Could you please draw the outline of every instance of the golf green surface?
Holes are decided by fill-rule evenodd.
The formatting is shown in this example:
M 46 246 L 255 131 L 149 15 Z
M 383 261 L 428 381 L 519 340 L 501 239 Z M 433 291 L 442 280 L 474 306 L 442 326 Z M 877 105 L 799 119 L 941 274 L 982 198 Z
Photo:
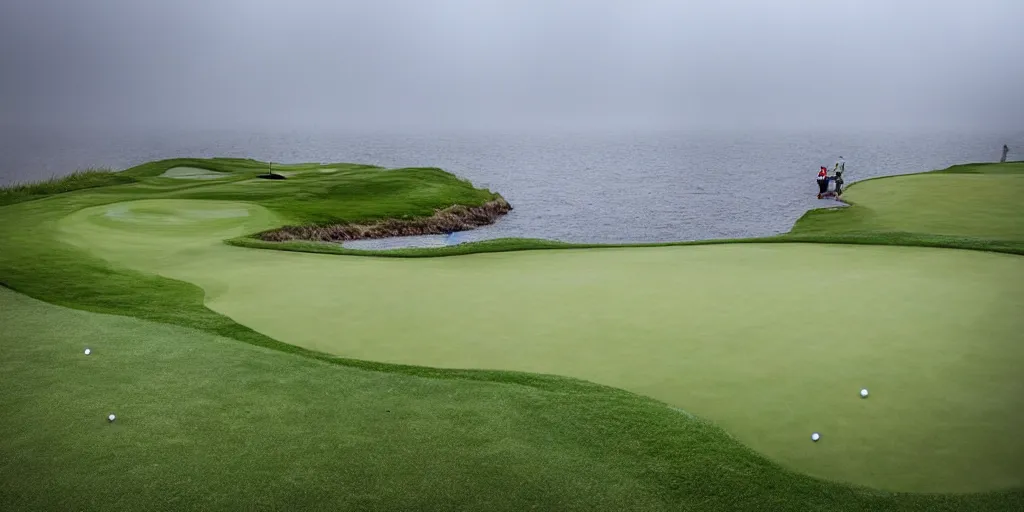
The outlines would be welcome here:
M 868 180 L 849 188 L 842 199 L 855 203 L 853 207 L 840 210 L 821 210 L 809 212 L 805 218 L 814 222 L 798 222 L 793 233 L 811 232 L 824 234 L 848 232 L 891 233 L 912 233 L 982 240 L 1024 242 L 1024 208 L 1020 199 L 1024 194 L 1024 163 L 1010 163 L 996 166 L 976 166 L 986 174 L 977 174 L 973 166 L 955 166 L 946 171 Z
M 864 227 L 876 230 L 899 231 L 916 231 L 945 235 L 1024 240 L 1024 220 L 1020 216 L 1020 207 L 1015 205 L 1024 194 L 1024 174 L 1010 175 L 935 174 L 904 176 L 880 180 L 872 180 L 850 190 L 849 199 L 870 204 L 872 214 L 863 216 Z M 949 190 L 956 190 L 957 194 L 949 195 Z
M 43 303 L 0 287 L 2 411 L 0 418 L 0 493 L 6 510 L 220 510 L 257 509 L 318 510 L 658 510 L 1008 510 L 1024 502 L 1017 493 L 992 493 L 963 495 L 891 494 L 812 479 L 778 467 L 743 447 L 722 430 L 657 403 L 604 388 L 581 385 L 528 385 L 419 377 L 340 366 L 171 325 L 68 309 Z M 109 412 L 118 415 L 114 424 L 104 420 Z
M 807 212 L 787 235 L 738 243 L 587 248 L 534 240 L 512 239 L 392 252 L 383 259 L 325 244 L 260 242 L 245 236 L 286 225 L 419 217 L 453 204 L 478 205 L 498 196 L 433 167 L 391 170 L 356 164 L 294 164 L 288 180 L 259 180 L 270 164 L 242 159 L 177 159 L 147 163 L 120 173 L 87 172 L 51 182 L 0 189 L 0 500 L 15 509 L 318 508 L 440 510 L 1015 510 L 1024 508 L 1024 363 L 1024 225 L 1024 164 L 972 164 L 920 175 L 870 180 L 847 187 L 848 208 Z M 167 179 L 166 172 L 184 168 L 227 174 L 227 179 Z
M 221 240 L 274 225 L 273 213 L 247 203 L 186 200 L 140 200 L 84 209 L 59 221 L 60 238 L 119 265 L 201 285 L 210 308 L 277 340 L 350 358 L 433 367 L 511 370 L 571 376 L 647 395 L 716 422 L 747 445 L 790 468 L 818 476 L 885 489 L 924 491 L 975 491 L 1012 487 L 1024 484 L 1024 437 L 1016 435 L 1024 422 L 1024 344 L 1019 343 L 1024 290 L 1011 276 L 1024 276 L 1024 259 L 1013 255 L 925 248 L 832 246 L 824 244 L 746 244 L 656 248 L 517 252 L 434 259 L 382 259 L 252 250 L 224 245 Z M 825 441 L 815 444 L 808 437 L 817 430 Z M 862 386 L 872 391 L 867 401 L 857 395 Z
M 444 510 L 522 510 L 538 502 L 564 510 L 667 510 L 666 502 L 686 501 L 686 497 L 667 497 L 649 483 L 652 465 L 737 483 L 759 473 L 769 479 L 780 472 L 751 456 L 735 459 L 729 473 L 628 453 L 631 445 L 645 442 L 643 422 L 650 421 L 686 440 L 695 434 L 711 448 L 732 440 L 700 423 L 672 421 L 679 414 L 662 407 L 659 420 L 649 416 L 653 407 L 608 401 L 606 392 L 565 395 L 524 386 L 418 378 L 345 368 L 176 326 L 67 309 L 43 303 L 0 287 L 2 413 L 0 417 L 0 492 L 5 510 L 184 510 L 237 509 Z M 610 435 L 587 425 L 616 423 L 615 414 L 628 415 L 632 435 Z M 571 419 L 553 424 L 549 419 L 556 411 Z M 106 422 L 108 412 L 118 415 L 113 425 Z

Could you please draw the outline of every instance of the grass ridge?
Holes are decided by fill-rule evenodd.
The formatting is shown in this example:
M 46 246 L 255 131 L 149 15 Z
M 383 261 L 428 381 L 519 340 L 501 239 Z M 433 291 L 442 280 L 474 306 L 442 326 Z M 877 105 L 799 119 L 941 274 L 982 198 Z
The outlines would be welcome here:
M 76 171 L 68 175 L 59 177 L 55 176 L 48 179 L 34 182 L 16 183 L 0 187 L 0 206 L 23 202 L 75 191 L 133 183 L 137 181 L 134 177 L 107 169 L 97 168 L 89 168 Z

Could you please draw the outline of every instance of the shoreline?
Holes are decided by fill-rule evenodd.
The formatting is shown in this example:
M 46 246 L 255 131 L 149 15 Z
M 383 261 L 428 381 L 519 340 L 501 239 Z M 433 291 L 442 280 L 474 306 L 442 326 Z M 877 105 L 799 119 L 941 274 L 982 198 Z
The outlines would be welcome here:
M 256 234 L 255 238 L 267 242 L 310 241 L 319 242 L 338 242 L 412 236 L 439 235 L 468 230 L 493 224 L 514 208 L 500 195 L 479 206 L 471 207 L 457 204 L 438 210 L 429 217 L 406 219 L 387 218 L 368 223 L 342 223 L 323 225 L 311 225 L 285 226 Z
M 476 236 L 480 229 L 487 225 L 453 233 L 438 233 L 419 235 L 401 235 L 378 238 L 365 238 L 336 242 L 347 250 L 360 251 L 437 250 L 458 245 L 477 244 L 513 239 L 527 239 L 522 237 L 485 235 Z M 569 247 L 639 247 L 673 245 L 688 245 L 711 244 L 725 242 L 741 242 L 751 240 L 759 241 L 788 235 L 799 220 L 810 212 L 821 210 L 838 210 L 852 206 L 839 198 L 828 198 L 837 204 L 810 208 L 805 211 L 784 230 L 762 234 L 749 234 L 739 238 L 726 236 L 683 239 L 645 241 L 641 240 L 627 240 L 598 242 L 565 240 L 556 238 L 534 238 L 537 240 L 554 244 L 565 244 Z M 463 234 L 455 241 L 444 236 L 456 233 Z
M 252 248 L 366 257 L 425 258 L 458 256 L 482 253 L 559 249 L 601 249 L 757 243 L 818 243 L 852 245 L 880 245 L 972 250 L 1024 256 L 1024 247 L 1018 241 L 903 231 L 859 231 L 846 228 L 835 230 L 825 229 L 822 223 L 828 223 L 834 214 L 847 214 L 861 211 L 856 201 L 850 201 L 844 193 L 842 200 L 834 200 L 837 204 L 808 209 L 785 232 L 771 236 L 693 240 L 689 241 L 624 243 L 577 243 L 535 238 L 502 237 L 425 247 L 359 248 L 346 247 L 342 244 L 299 240 L 279 242 L 266 242 L 253 235 L 234 238 L 224 241 L 230 245 Z M 850 183 L 846 188 L 846 193 L 858 185 L 876 181 L 916 176 L 962 174 L 972 175 L 985 174 L 980 168 L 991 166 L 1020 166 L 1024 161 L 1011 161 L 1003 164 L 984 162 L 958 164 L 942 169 L 872 177 Z

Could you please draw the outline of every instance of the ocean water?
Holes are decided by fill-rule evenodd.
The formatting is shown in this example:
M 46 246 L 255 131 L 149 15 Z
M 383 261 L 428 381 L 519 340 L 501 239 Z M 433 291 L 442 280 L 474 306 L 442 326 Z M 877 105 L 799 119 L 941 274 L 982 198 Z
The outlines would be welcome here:
M 87 167 L 124 168 L 150 160 L 184 156 L 248 157 L 277 162 L 361 162 L 389 167 L 438 166 L 503 195 L 515 210 L 492 226 L 448 236 L 352 242 L 347 247 L 386 247 L 442 245 L 496 237 L 534 237 L 576 242 L 650 242 L 773 235 L 784 232 L 807 210 L 836 203 L 816 198 L 815 176 L 820 165 L 831 167 L 838 155 L 846 158 L 846 184 L 871 177 L 929 170 L 966 162 L 998 160 L 1003 143 L 1011 146 L 1010 159 L 1024 159 L 1024 133 L 860 131 L 616 131 L 527 133 L 489 131 L 473 132 L 364 133 L 352 131 L 267 132 L 196 130 L 66 131 L 6 128 L 0 131 L 0 184 L 44 179 Z

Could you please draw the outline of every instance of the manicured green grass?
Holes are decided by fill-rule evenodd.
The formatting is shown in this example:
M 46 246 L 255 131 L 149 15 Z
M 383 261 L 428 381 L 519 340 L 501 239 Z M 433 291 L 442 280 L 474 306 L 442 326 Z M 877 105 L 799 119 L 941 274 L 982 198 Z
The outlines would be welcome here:
M 471 183 L 436 168 L 387 169 L 359 164 L 305 164 L 286 166 L 274 164 L 274 172 L 286 169 L 287 180 L 268 180 L 255 177 L 270 170 L 269 163 L 230 159 L 175 159 L 146 164 L 125 171 L 126 175 L 138 178 L 152 178 L 141 186 L 127 190 L 159 191 L 162 197 L 188 199 L 233 200 L 257 203 L 277 213 L 285 224 L 325 224 L 389 218 L 407 218 L 429 216 L 436 210 L 457 204 L 478 206 L 496 197 L 494 192 L 473 187 Z M 223 180 L 184 180 L 159 177 L 165 172 L 178 166 L 228 173 L 234 177 Z
M 974 491 L 1012 487 L 1024 483 L 1024 440 L 1014 435 L 1024 423 L 1024 381 L 1017 370 L 1024 361 L 1024 345 L 1018 343 L 1024 292 L 1005 276 L 1024 275 L 1024 260 L 1016 256 L 928 249 L 788 244 L 523 252 L 428 260 L 383 260 L 238 249 L 220 241 L 274 223 L 263 208 L 232 202 L 149 200 L 84 209 L 58 222 L 59 238 L 128 268 L 193 283 L 206 290 L 206 306 L 273 338 L 309 349 L 357 359 L 433 367 L 514 370 L 575 377 L 640 393 L 715 421 L 747 445 L 792 468 L 814 475 L 886 489 L 925 491 Z M 806 438 L 817 428 L 832 435 L 828 445 L 810 445 Z M 817 305 L 826 296 L 825 281 L 841 292 L 831 307 Z M 862 385 L 875 389 L 876 398 L 866 403 L 856 396 Z M 985 345 L 963 345 L 963 338 L 983 336 Z M 827 316 L 817 321 L 809 311 L 817 307 Z
M 193 344 L 184 341 L 187 337 L 170 326 L 157 326 L 175 331 L 166 337 L 143 332 L 137 327 L 101 327 L 102 336 L 70 321 L 41 315 L 37 321 L 7 337 L 0 333 L 5 355 L 3 376 L 0 381 L 5 396 L 27 396 L 23 401 L 12 401 L 3 407 L 14 410 L 14 405 L 55 403 L 38 420 L 20 410 L 4 416 L 2 427 L 20 435 L 6 436 L 0 450 L 41 465 L 52 459 L 55 463 L 36 467 L 36 472 L 18 470 L 19 464 L 0 467 L 4 475 L 0 500 L 50 509 L 69 508 L 87 487 L 98 500 L 78 508 L 121 508 L 184 508 L 242 506 L 286 507 L 327 503 L 385 509 L 499 508 L 596 509 L 687 509 L 840 510 L 889 509 L 948 510 L 1019 509 L 1024 503 L 1024 494 L 1017 485 L 1013 491 L 966 495 L 922 495 L 864 491 L 799 475 L 770 464 L 716 428 L 643 397 L 561 378 L 499 371 L 464 371 L 390 365 L 351 360 L 340 360 L 287 345 L 238 324 L 203 307 L 204 294 L 212 304 L 239 291 L 204 284 L 205 290 L 186 282 L 167 279 L 125 267 L 138 264 L 138 256 L 111 250 L 133 244 L 138 251 L 150 251 L 153 266 L 165 265 L 177 272 L 204 273 L 206 251 L 229 250 L 239 273 L 254 263 L 253 258 L 280 258 L 283 263 L 293 257 L 312 262 L 310 268 L 323 266 L 319 260 L 339 265 L 411 265 L 407 268 L 392 266 L 389 270 L 407 272 L 413 268 L 434 270 L 439 280 L 446 276 L 451 280 L 438 287 L 440 295 L 405 287 L 386 298 L 381 291 L 371 301 L 390 300 L 385 306 L 409 308 L 408 299 L 439 310 L 434 323 L 455 322 L 446 328 L 457 329 L 461 311 L 439 307 L 452 296 L 441 286 L 466 289 L 459 281 L 462 271 L 478 276 L 489 263 L 506 264 L 517 257 L 534 258 L 541 256 L 570 260 L 581 254 L 615 259 L 617 253 L 633 253 L 632 258 L 681 258 L 678 269 L 701 254 L 683 256 L 691 249 L 610 251 L 559 251 L 477 256 L 469 258 L 406 261 L 293 254 L 225 247 L 210 242 L 217 236 L 238 236 L 250 229 L 301 219 L 349 219 L 357 215 L 412 215 L 424 210 L 405 206 L 401 200 L 379 206 L 366 214 L 339 201 L 325 211 L 288 212 L 293 202 L 260 192 L 249 193 L 242 187 L 254 184 L 253 175 L 268 171 L 266 164 L 250 161 L 219 160 L 213 163 L 183 159 L 144 165 L 126 172 L 140 183 L 75 192 L 0 208 L 0 281 L 36 297 L 81 309 L 129 315 L 205 330 L 277 350 L 273 351 L 220 341 L 226 347 L 221 354 L 202 350 L 215 344 L 206 334 Z M 938 341 L 948 356 L 926 354 L 933 347 L 920 345 L 912 336 L 898 339 L 886 354 L 914 366 L 916 359 L 942 363 L 927 378 L 943 386 L 945 376 L 963 385 L 941 399 L 954 406 L 967 403 L 973 414 L 988 407 L 995 414 L 965 419 L 959 427 L 947 418 L 945 427 L 974 429 L 1003 428 L 999 423 L 1017 420 L 1004 407 L 1014 385 L 1020 386 L 1001 368 L 1015 364 L 1012 354 L 991 364 L 998 377 L 990 383 L 989 368 L 992 355 L 987 344 L 1002 345 L 1002 330 L 1015 317 L 1012 310 L 992 326 L 993 335 L 979 336 L 975 330 L 964 336 L 976 350 L 965 353 L 964 343 L 938 332 Z M 919 289 L 919 308 L 912 308 L 908 299 L 901 305 L 922 318 L 922 311 L 944 306 L 979 311 L 951 293 L 941 294 L 943 287 L 979 301 L 990 300 L 994 308 L 1015 306 L 1021 293 L 1005 290 L 1020 271 L 1005 268 L 1004 283 L 993 284 L 989 272 L 1003 267 L 994 260 L 945 260 L 931 255 L 946 252 L 903 249 L 874 249 L 881 252 L 864 259 L 873 260 L 890 250 L 904 258 L 891 273 L 895 280 L 919 281 L 927 290 Z M 151 338 L 160 347 L 182 346 L 188 357 L 177 360 L 160 360 L 149 354 L 113 361 L 103 374 L 69 375 L 71 367 L 39 348 L 66 338 L 79 345 L 66 353 L 79 357 L 81 343 L 71 335 L 80 331 L 90 340 L 125 336 L 122 346 L 142 348 Z M 262 206 L 245 205 L 248 217 L 215 217 L 241 208 L 221 202 L 205 213 L 173 214 L 172 203 L 146 205 L 127 219 L 151 223 L 164 218 L 163 227 L 133 241 L 113 234 L 111 229 L 126 218 L 82 222 L 89 212 L 75 213 L 85 208 L 142 198 L 191 198 L 252 202 Z M 67 405 L 71 391 L 92 387 L 107 390 L 103 403 L 118 401 L 140 408 L 148 419 L 136 427 L 126 420 L 133 415 L 122 413 L 124 422 L 113 426 L 101 424 L 105 409 L 97 413 L 96 428 L 105 433 L 124 433 L 128 438 L 110 437 L 112 444 L 101 444 L 89 454 L 67 448 L 81 444 L 82 430 L 65 418 L 77 415 L 93 417 L 94 404 Z M 784 375 L 772 378 L 769 369 L 751 360 L 746 367 L 765 374 L 766 383 L 793 378 L 806 368 L 824 364 L 840 369 L 841 363 L 827 360 L 834 354 L 826 331 L 807 350 L 794 353 L 795 363 L 805 360 L 805 364 Z M 152 423 L 187 416 L 170 409 L 180 406 L 190 410 L 202 409 L 224 414 L 212 428 L 184 428 L 175 437 Z M 238 173 L 226 183 L 190 183 L 156 176 L 174 166 L 195 166 Z M 423 411 L 423 417 L 393 433 L 380 420 L 372 405 L 400 399 L 411 409 Z M 772 304 L 774 297 L 754 303 L 734 289 L 712 290 L 707 301 L 718 295 L 729 295 L 728 308 L 716 313 L 734 315 L 742 329 L 745 317 L 735 309 L 745 306 L 754 311 L 765 308 L 785 308 L 786 304 Z M 813 458 L 833 453 L 838 457 L 853 453 L 849 444 L 843 445 L 834 433 L 824 430 L 823 442 L 812 445 L 803 431 L 799 447 Z M 784 277 L 815 270 L 799 269 L 801 260 L 786 258 L 785 247 L 798 251 L 801 246 L 762 246 L 749 246 L 748 264 L 756 265 L 766 251 L 782 251 L 775 255 L 793 266 L 778 276 L 780 288 L 790 284 Z M 859 416 L 855 409 L 878 404 L 881 412 L 898 403 L 900 390 L 886 396 L 873 387 L 876 395 L 865 402 L 853 397 L 846 403 L 852 408 L 837 412 L 847 418 L 872 420 L 870 408 Z M 380 186 L 377 180 L 392 177 L 377 171 L 362 173 L 360 168 L 341 165 L 309 167 L 310 173 L 370 181 L 369 188 Z M 287 292 L 296 300 L 307 300 L 311 292 L 321 293 L 329 287 L 349 290 L 353 295 L 366 289 L 367 279 L 357 276 L 349 280 L 317 280 L 308 290 Z M 448 191 L 462 183 L 446 174 L 433 171 L 415 174 L 415 178 L 437 187 L 432 201 L 439 206 L 449 199 Z M 1010 442 L 1001 446 L 1004 452 L 983 463 L 983 472 L 1002 467 L 1014 475 L 1013 454 L 1020 449 Z M 77 221 L 105 233 L 104 240 L 117 242 L 113 247 L 83 238 L 81 233 L 62 231 Z M 37 314 L 5 305 L 0 312 L 5 328 L 33 318 Z M 563 266 L 564 285 L 578 289 L 603 272 L 585 275 Z M 927 284 L 934 274 L 952 266 L 980 278 L 972 284 L 957 277 L 943 277 L 939 283 Z M 266 355 L 265 363 L 233 372 L 225 366 L 208 366 L 222 360 L 244 363 L 255 359 L 254 353 Z M 882 279 L 868 260 L 852 267 L 864 273 L 846 276 L 847 281 Z M 208 238 L 185 235 L 190 231 L 170 227 L 185 220 L 206 225 Z M 909 420 L 935 418 L 940 408 L 922 414 L 929 404 L 914 404 L 918 408 L 901 412 Z M 264 183 L 287 183 L 295 194 L 315 188 L 316 180 L 288 180 Z M 909 459 L 905 472 L 931 478 L 942 470 L 920 466 Z M 776 399 L 765 406 L 784 405 L 788 399 L 806 391 L 794 389 L 776 389 Z M 473 290 L 480 298 L 500 303 L 502 291 L 477 288 Z M 636 308 L 657 302 L 641 293 L 651 285 L 628 292 L 635 295 Z M 251 278 L 255 286 L 260 279 L 275 278 L 279 265 L 272 265 Z M 607 276 L 613 281 L 632 286 L 632 273 L 624 271 Z M 295 361 L 324 370 L 322 374 L 303 367 L 292 380 L 289 366 Z M 343 434 L 356 431 L 358 442 L 329 436 L 332 424 Z M 113 265 L 76 247 L 69 240 L 115 259 Z M 176 237 L 182 244 L 169 254 L 161 253 L 161 245 Z M 546 277 L 540 272 L 518 276 L 526 286 Z M 693 275 L 683 272 L 678 283 L 674 281 L 667 299 L 678 289 L 694 283 L 681 278 Z M 823 309 L 821 300 L 830 290 L 821 289 L 807 308 Z M 650 333 L 650 326 L 635 325 L 637 335 L 625 341 L 624 345 Z M 890 439 L 896 450 L 901 442 L 928 443 L 913 436 Z M 100 379 L 127 386 L 116 392 L 95 383 Z M 628 320 L 625 313 L 638 310 L 603 310 L 611 305 L 601 304 L 598 309 Z M 133 469 L 110 462 L 112 453 L 120 453 Z M 817 262 L 816 256 L 840 255 L 821 247 L 807 257 Z M 749 349 L 750 340 L 730 340 L 740 353 Z M 463 403 L 468 402 L 464 410 L 450 417 L 439 414 Z M 400 325 L 405 319 L 398 314 L 383 318 L 389 325 Z M 455 193 L 484 199 L 489 191 L 462 191 Z M 830 403 L 830 389 L 816 390 L 809 386 L 807 392 L 823 394 L 824 403 Z M 356 374 L 367 377 L 363 387 L 349 385 Z M 324 310 L 329 315 L 352 315 L 342 307 Z M 890 385 L 898 388 L 911 380 L 891 376 Z M 69 312 L 88 317 L 87 325 L 101 325 L 97 317 L 79 312 Z M 840 347 L 842 354 L 858 356 L 857 347 Z M 981 450 L 993 450 L 985 441 L 968 441 Z M 557 308 L 566 305 L 555 297 L 541 297 Z M 191 251 L 194 257 L 191 268 L 179 258 Z M 352 387 L 359 388 L 360 400 L 347 399 Z M 918 385 L 912 392 L 926 399 L 929 392 Z M 131 387 L 145 386 L 149 394 L 129 393 Z M 719 264 L 718 254 L 704 263 L 709 269 Z M 768 284 L 756 281 L 757 275 L 735 276 L 753 279 L 758 290 Z M 859 357 L 880 357 L 884 354 L 862 350 Z M 281 388 L 281 394 L 263 400 L 270 389 Z M 431 384 L 422 388 L 399 381 L 417 381 Z M 845 266 L 859 256 L 843 256 L 839 259 Z M 592 354 L 582 349 L 575 355 L 583 361 Z M 967 452 L 950 451 L 949 457 L 973 456 Z M 505 243 L 504 248 L 516 247 L 508 242 L 491 242 L 490 249 Z M 989 397 L 976 390 L 1000 388 Z M 751 412 L 750 424 L 764 420 L 753 415 L 765 408 Z M 407 188 L 414 191 L 430 187 L 414 183 Z M 728 388 L 707 387 L 711 391 L 728 394 Z M 652 262 L 642 260 L 631 265 L 638 269 Z M 530 298 L 505 294 L 513 302 Z M 906 286 L 901 293 L 909 298 L 913 286 Z M 327 410 L 339 403 L 344 407 L 341 412 Z M 734 358 L 724 347 L 710 347 Z M 670 305 L 659 305 L 661 312 L 673 311 Z M 827 405 L 818 410 L 823 415 L 832 412 Z M 119 357 L 127 357 L 131 350 L 118 350 Z M 964 237 L 947 237 L 954 243 L 961 243 Z M 267 436 L 275 442 L 263 444 L 260 436 Z M 361 431 L 344 421 L 365 425 Z M 265 378 L 264 385 L 244 385 Z M 844 433 L 853 436 L 862 435 L 848 428 Z M 855 255 L 863 248 L 844 248 Z M 976 319 L 962 318 L 969 328 Z M 733 251 L 734 257 L 743 260 L 742 251 Z M 966 329 L 950 325 L 953 320 L 943 320 L 946 327 Z M 330 168 L 342 168 L 334 173 L 319 172 Z M 162 447 L 150 454 L 147 445 Z M 184 376 L 176 381 L 166 380 L 180 373 Z M 273 308 L 263 312 L 266 317 L 274 316 Z M 953 409 L 948 414 L 966 414 L 963 410 Z M 978 255 L 990 258 L 1011 258 L 997 255 Z M 349 298 L 344 306 L 359 306 Z M 348 189 L 328 198 L 340 198 Z M 145 358 L 161 363 L 146 365 Z M 951 302 L 942 306 L 936 297 Z M 899 485 L 920 485 L 904 480 Z M 222 191 L 212 190 L 214 186 L 226 186 Z M 858 303 L 853 310 L 870 306 Z M 34 453 L 43 454 L 38 460 L 30 456 Z M 832 289 L 838 299 L 843 291 Z M 336 334 L 342 338 L 346 333 L 344 328 Z M 477 410 L 488 418 L 476 418 Z M 841 433 L 846 425 L 834 425 Z M 202 380 L 198 375 L 218 377 Z M 512 318 L 497 318 L 507 324 Z M 549 325 L 554 333 L 559 325 Z M 850 322 L 866 323 L 857 318 Z
M 655 402 L 615 390 L 564 380 L 555 388 L 415 377 L 349 368 L 242 344 L 192 329 L 60 308 L 0 289 L 2 412 L 0 416 L 0 494 L 5 510 L 357 509 L 362 510 L 957 510 L 1010 509 L 1024 503 L 1019 492 L 972 495 L 893 495 L 821 482 L 778 468 L 734 441 L 720 429 Z M 114 424 L 104 421 L 110 411 L 119 416 Z
M 1017 174 L 1024 173 L 1024 161 L 1012 161 L 1003 163 L 971 163 L 955 165 L 945 169 L 933 171 L 926 174 L 986 174 L 990 175 L 1003 174 Z M 883 178 L 874 178 L 878 180 Z
M 907 233 L 926 236 L 935 235 L 959 239 L 986 241 L 1008 241 L 1024 246 L 1024 203 L 1020 199 L 1024 194 L 1024 163 L 1004 166 L 967 167 L 974 172 L 949 172 L 899 176 L 866 181 L 850 188 L 844 199 L 854 204 L 851 208 L 836 210 L 820 210 L 808 213 L 791 231 L 795 235 L 847 233 Z
M 272 209 L 276 223 L 353 221 L 366 218 L 423 216 L 453 204 L 479 205 L 495 196 L 491 192 L 474 188 L 467 182 L 437 169 L 384 170 L 373 166 L 354 164 L 307 164 L 287 166 L 293 170 L 308 170 L 306 178 L 275 181 L 254 178 L 270 169 L 269 164 L 253 160 L 225 158 L 209 159 L 180 158 L 146 163 L 119 173 L 101 175 L 126 184 L 79 190 L 81 181 L 73 177 L 57 187 L 50 184 L 28 186 L 28 190 L 54 192 L 51 196 L 23 195 L 24 186 L 15 187 L 0 198 L 13 198 L 10 208 L 0 208 L 0 282 L 46 302 L 98 312 L 120 314 L 204 329 L 214 333 L 287 351 L 306 352 L 259 334 L 207 309 L 203 303 L 204 290 L 190 284 L 119 268 L 54 239 L 53 224 L 66 215 L 86 207 L 150 197 L 178 197 L 215 200 L 240 199 L 263 204 Z M 178 167 L 189 167 L 233 174 L 225 180 L 184 180 L 160 177 L 165 171 Z M 392 194 L 367 208 L 371 191 L 391 190 Z M 310 198 L 319 195 L 324 199 L 318 203 Z M 324 168 L 334 172 L 321 173 Z

